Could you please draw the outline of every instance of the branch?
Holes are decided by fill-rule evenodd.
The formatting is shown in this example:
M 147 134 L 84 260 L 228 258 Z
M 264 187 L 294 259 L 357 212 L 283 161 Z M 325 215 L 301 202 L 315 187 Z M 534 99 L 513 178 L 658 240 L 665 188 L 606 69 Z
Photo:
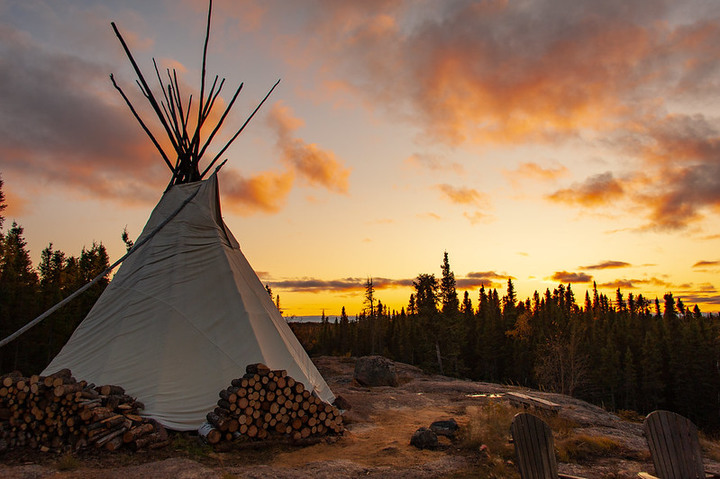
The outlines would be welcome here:
M 197 154 L 197 149 L 199 145 L 199 138 L 201 126 L 203 122 L 202 114 L 203 110 L 206 69 L 206 58 L 209 39 L 212 8 L 212 0 L 209 0 L 209 4 L 207 21 L 206 34 L 203 51 L 202 69 L 201 78 L 201 88 L 198 111 L 198 121 L 193 143 L 194 153 Z
M 145 124 L 137 113 L 130 101 L 123 91 L 118 85 L 115 81 L 114 77 L 111 73 L 110 78 L 115 88 L 118 90 L 130 109 L 133 114 L 160 153 L 162 157 L 172 172 L 175 173 L 175 169 L 172 165 L 167 156 L 151 132 Z
M 246 120 L 239 130 L 235 134 L 227 143 L 222 149 L 213 159 L 208 166 L 203 172 L 200 176 L 201 180 L 207 172 L 218 159 L 227 149 L 237 137 L 244 129 L 257 112 L 272 93 L 277 86 L 281 82 L 280 78 L 273 86 L 263 99 L 258 105 L 252 113 Z
M 111 22 L 112 27 L 116 35 L 120 41 L 142 85 L 143 92 L 158 116 L 174 148 L 177 150 L 178 146 L 176 143 L 171 131 L 153 94 L 143 76 L 128 47 L 114 22 Z
M 202 157 L 206 149 L 207 148 L 229 113 L 235 101 L 243 87 L 243 83 L 242 82 L 234 94 L 226 109 L 218 122 L 212 132 L 209 136 L 199 153 L 198 158 Z

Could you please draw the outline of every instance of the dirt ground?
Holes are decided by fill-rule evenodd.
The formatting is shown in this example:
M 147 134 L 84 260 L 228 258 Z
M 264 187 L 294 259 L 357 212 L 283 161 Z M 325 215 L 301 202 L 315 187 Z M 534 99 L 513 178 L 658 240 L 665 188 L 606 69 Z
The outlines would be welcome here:
M 416 368 L 396 363 L 401 384 L 397 387 L 364 388 L 353 382 L 354 359 L 322 357 L 313 359 L 336 395 L 344 397 L 353 408 L 345 413 L 346 431 L 344 435 L 312 446 L 300 447 L 278 445 L 255 449 L 220 451 L 202 445 L 196 437 L 185 435 L 166 448 L 157 451 L 108 453 L 89 450 L 71 456 L 67 454 L 14 451 L 0 455 L 0 477 L 9 479 L 52 478 L 104 479 L 155 478 L 164 479 L 229 478 L 343 478 L 366 477 L 374 478 L 497 477 L 489 474 L 482 451 L 443 439 L 439 450 L 419 450 L 409 444 L 412 433 L 436 420 L 454 418 L 463 427 L 468 421 L 468 411 L 491 401 L 507 401 L 505 394 L 519 388 L 426 375 Z M 623 453 L 617 457 L 592 458 L 580 464 L 559 463 L 560 472 L 592 478 L 608 477 L 625 478 L 635 477 L 638 471 L 653 471 L 639 424 L 625 421 L 597 407 L 565 396 L 525 390 L 526 394 L 562 405 L 558 415 L 576 425 L 575 432 L 595 436 L 611 437 L 623 445 Z M 503 465 L 511 477 L 519 477 L 512 463 Z

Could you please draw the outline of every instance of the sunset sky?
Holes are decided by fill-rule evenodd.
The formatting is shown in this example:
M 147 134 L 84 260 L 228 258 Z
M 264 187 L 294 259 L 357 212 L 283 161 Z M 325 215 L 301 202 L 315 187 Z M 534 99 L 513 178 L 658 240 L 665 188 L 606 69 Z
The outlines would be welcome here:
M 614 300 L 616 289 L 653 299 L 669 292 L 708 313 L 720 308 L 720 1 L 650 1 L 447 1 L 215 0 L 208 54 L 208 76 L 226 78 L 219 112 L 241 82 L 245 85 L 214 151 L 218 150 L 279 78 L 282 82 L 226 155 L 228 162 L 219 175 L 224 218 L 261 280 L 271 286 L 287 315 L 338 315 L 343 305 L 351 316 L 361 311 L 366 278 L 373 277 L 377 298 L 395 310 L 407 305 L 413 279 L 420 273 L 439 274 L 444 250 L 448 252 L 460 293 L 467 290 L 476 305 L 480 284 L 503 291 L 511 277 L 521 299 L 570 282 L 580 304 L 593 283 Z M 112 72 L 158 134 L 157 124 L 136 87 L 134 74 L 109 23 L 115 21 L 149 81 L 155 79 L 152 63 L 177 70 L 184 93 L 198 100 L 207 0 L 0 0 L 0 169 L 7 201 L 5 230 L 15 220 L 23 227 L 34 262 L 48 243 L 72 256 L 96 241 L 105 244 L 113 261 L 124 253 L 123 228 L 136 238 L 169 180 L 170 172 L 108 79 Z

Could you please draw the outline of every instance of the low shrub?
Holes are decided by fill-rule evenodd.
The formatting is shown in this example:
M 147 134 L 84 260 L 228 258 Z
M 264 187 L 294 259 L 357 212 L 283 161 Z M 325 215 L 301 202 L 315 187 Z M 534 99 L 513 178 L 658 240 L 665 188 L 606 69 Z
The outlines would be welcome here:
M 587 460 L 596 457 L 605 457 L 617 455 L 624 449 L 618 441 L 609 437 L 580 434 L 581 435 L 573 435 L 556 441 L 555 444 L 557 451 L 557 459 L 561 462 L 578 462 Z
M 66 453 L 61 457 L 58 460 L 55 464 L 55 468 L 59 471 L 74 471 L 80 467 L 81 463 L 75 456 L 70 453 Z
M 514 450 L 510 440 L 510 425 L 514 416 L 521 410 L 505 403 L 493 401 L 481 406 L 471 406 L 467 408 L 467 423 L 460 428 L 459 434 L 461 448 L 478 451 L 484 446 L 483 450 L 492 455 L 496 455 L 504 459 L 513 458 Z

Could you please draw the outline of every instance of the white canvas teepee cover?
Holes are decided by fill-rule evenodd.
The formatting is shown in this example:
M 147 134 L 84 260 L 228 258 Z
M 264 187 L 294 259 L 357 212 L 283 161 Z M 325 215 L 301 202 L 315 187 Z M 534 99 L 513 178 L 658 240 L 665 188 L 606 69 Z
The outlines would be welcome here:
M 144 414 L 175 430 L 196 430 L 205 420 L 205 415 L 215 407 L 219 391 L 230 385 L 230 380 L 244 375 L 246 365 L 261 362 L 273 369 L 283 369 L 326 402 L 333 402 L 334 395 L 278 311 L 269 295 L 240 250 L 237 242 L 222 220 L 219 202 L 217 177 L 214 173 L 208 180 L 175 186 L 165 193 L 149 219 L 138 242 L 169 216 L 194 192 L 199 189 L 194 199 L 147 243 L 126 260 L 88 315 L 78 327 L 68 342 L 43 373 L 49 374 L 68 367 L 75 377 L 96 383 L 120 385 L 145 404 Z

